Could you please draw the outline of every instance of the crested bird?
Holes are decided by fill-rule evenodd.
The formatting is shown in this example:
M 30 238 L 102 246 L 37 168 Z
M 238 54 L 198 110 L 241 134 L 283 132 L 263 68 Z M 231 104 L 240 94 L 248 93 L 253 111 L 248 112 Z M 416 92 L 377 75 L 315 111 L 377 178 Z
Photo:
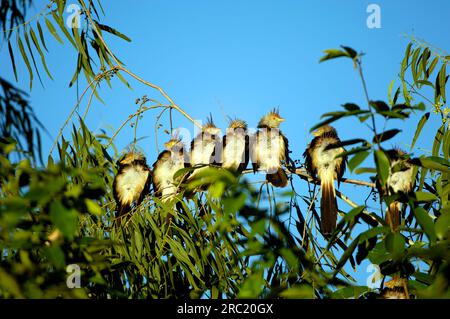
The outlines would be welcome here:
M 258 130 L 252 138 L 252 153 L 251 155 L 253 168 L 254 172 L 259 171 L 266 171 L 266 180 L 276 187 L 285 187 L 288 182 L 287 176 L 282 167 L 282 161 L 287 162 L 289 157 L 288 140 L 281 132 L 279 128 L 284 119 L 280 116 L 279 111 L 274 109 L 260 119 L 258 126 Z
M 242 120 L 238 119 L 230 120 L 229 125 L 227 129 L 226 135 L 223 136 L 223 147 L 221 161 L 221 166 L 231 171 L 236 172 L 240 174 L 247 167 L 249 160 L 249 138 L 247 130 L 247 123 Z
M 329 125 L 324 125 L 313 132 L 314 137 L 304 153 L 306 168 L 308 172 L 315 181 L 319 180 L 321 187 L 321 204 L 320 208 L 321 214 L 321 232 L 326 236 L 330 235 L 334 230 L 336 226 L 338 209 L 337 204 L 334 183 L 335 178 L 339 182 L 342 178 L 345 171 L 347 159 L 345 155 L 341 157 L 335 157 L 345 151 L 335 129 Z
M 117 213 L 117 217 L 120 223 L 124 215 L 126 215 L 131 209 L 132 204 L 139 205 L 150 190 L 151 180 L 151 171 L 147 164 L 146 159 L 142 154 L 135 152 L 129 152 L 122 157 L 118 162 L 119 168 L 118 172 L 114 179 L 113 186 L 113 196 L 118 206 Z
M 185 166 L 197 167 L 191 174 L 188 179 L 188 182 L 193 180 L 199 173 L 203 171 L 211 164 L 217 164 L 220 162 L 221 146 L 220 128 L 217 128 L 214 123 L 211 114 L 210 116 L 205 124 L 195 138 L 191 141 L 190 158 L 190 163 Z
M 388 206 L 386 214 L 386 221 L 390 226 L 393 231 L 397 230 L 401 223 L 401 196 L 409 195 L 413 190 L 415 184 L 414 171 L 414 167 L 411 160 L 407 156 L 406 152 L 400 149 L 393 149 L 386 151 L 386 153 L 390 161 L 389 174 L 386 183 L 386 187 L 382 187 L 378 180 L 377 185 L 381 192 L 382 197 L 389 196 L 398 195 L 400 198 L 392 201 Z
M 184 145 L 180 138 L 175 136 L 163 145 L 167 148 L 159 154 L 157 159 L 153 165 L 153 170 L 152 179 L 155 196 L 158 196 L 164 202 L 168 201 L 174 197 L 177 193 L 178 185 L 182 178 L 175 178 L 175 173 L 184 167 L 185 163 L 184 156 Z

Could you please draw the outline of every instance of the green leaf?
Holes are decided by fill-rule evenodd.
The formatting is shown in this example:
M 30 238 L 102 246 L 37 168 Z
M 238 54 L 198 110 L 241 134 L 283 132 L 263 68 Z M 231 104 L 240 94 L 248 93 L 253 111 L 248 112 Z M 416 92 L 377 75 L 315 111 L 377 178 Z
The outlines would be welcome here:
M 390 169 L 390 165 L 389 160 L 385 153 L 381 150 L 376 150 L 375 153 L 375 160 L 377 171 L 378 177 L 383 187 L 386 183 L 389 175 Z
M 388 90 L 388 100 L 390 105 L 393 105 L 394 103 L 393 99 L 392 98 L 392 94 L 393 86 L 395 82 L 395 80 L 392 80 L 390 83 Z
M 322 62 L 333 59 L 341 57 L 349 57 L 351 56 L 347 52 L 337 49 L 328 49 L 323 51 L 325 54 L 319 61 L 319 63 Z
M 437 236 L 440 240 L 442 240 L 447 237 L 450 230 L 450 210 L 448 209 L 446 210 L 441 210 L 441 215 L 437 220 L 435 224 L 435 232 Z
M 369 104 L 372 108 L 374 108 L 376 112 L 390 111 L 389 110 L 389 106 L 383 101 L 370 101 Z
M 408 66 L 409 62 L 410 53 L 411 51 L 412 43 L 409 43 L 405 51 L 405 55 L 402 61 L 400 75 L 401 78 L 403 83 L 404 83 L 404 75 Z
M 390 139 L 396 136 L 402 130 L 394 129 L 390 129 L 392 130 L 383 131 L 385 132 L 375 135 L 373 139 L 373 143 L 381 143 Z
M 96 201 L 86 198 L 85 201 L 86 206 L 89 212 L 90 213 L 94 215 L 98 215 L 98 216 L 102 215 L 102 210 L 101 208 Z
M 44 37 L 42 28 L 38 20 L 37 22 L 37 26 L 40 39 L 43 46 L 46 51 L 48 52 L 48 50 L 46 46 L 45 39 Z
M 113 28 L 106 25 L 101 24 L 96 21 L 95 22 L 100 29 L 112 34 L 121 38 L 128 42 L 131 42 L 131 39 L 125 35 L 118 31 Z
M 353 59 L 357 57 L 358 54 L 357 53 L 355 50 L 347 46 L 343 46 L 341 45 L 342 48 L 347 52 L 349 57 Z
M 442 97 L 444 103 L 446 103 L 446 64 L 444 63 L 441 68 L 439 74 L 439 79 L 440 93 Z
M 447 161 L 438 157 L 430 156 L 432 157 L 423 157 L 419 159 L 421 166 L 432 170 L 436 170 L 444 172 L 450 172 L 450 168 Z
M 58 229 L 59 228 L 62 233 L 69 239 L 73 239 L 76 233 L 78 226 L 78 214 L 76 210 L 67 208 L 59 201 L 53 201 L 50 207 L 50 219 Z
M 427 77 L 429 77 L 431 75 L 435 68 L 439 60 L 438 56 L 437 58 L 436 56 L 433 61 L 431 63 L 427 71 Z
M 360 110 L 360 107 L 357 105 L 353 103 L 346 103 L 342 105 L 347 111 L 351 111 Z
M 77 47 L 74 41 L 67 30 L 63 20 L 62 17 L 57 15 L 56 11 L 52 11 L 52 15 L 54 19 L 55 22 L 59 25 L 60 29 L 76 50 L 77 48 Z
M 448 160 L 450 156 L 450 130 L 448 129 L 447 129 L 444 135 L 442 146 L 442 151 L 445 159 Z
M 357 299 L 362 295 L 370 289 L 366 286 L 348 286 L 350 287 L 345 287 L 337 290 L 332 293 L 331 298 L 336 299 Z
M 360 174 L 369 173 L 373 174 L 378 172 L 377 171 L 376 168 L 363 167 L 355 169 L 354 173 L 359 175 Z
M 54 80 L 53 79 L 48 68 L 46 64 L 45 58 L 43 53 L 38 42 L 36 35 L 33 29 L 30 26 L 30 35 L 32 39 L 33 43 L 39 54 L 41 58 L 42 63 L 46 72 L 50 79 Z
M 42 85 L 42 81 L 40 75 L 33 53 L 28 35 L 25 28 L 23 29 L 23 33 L 25 40 L 25 42 L 27 46 L 28 51 L 32 60 L 32 62 L 39 80 L 41 83 Z
M 375 247 L 369 252 L 368 257 L 369 261 L 374 264 L 379 265 L 390 258 L 391 254 L 386 250 L 386 245 L 384 241 L 377 243 Z
M 30 91 L 32 87 L 33 78 L 33 74 L 30 63 L 26 54 L 24 48 L 22 41 L 17 32 L 17 41 L 19 48 L 20 52 L 27 67 L 30 77 Z
M 432 219 L 424 208 L 420 207 L 418 207 L 413 210 L 415 218 L 416 216 L 417 221 L 422 228 L 424 232 L 430 240 L 434 243 L 436 240 L 436 236 L 434 223 Z
M 385 243 L 386 250 L 395 256 L 397 256 L 404 252 L 406 242 L 404 236 L 397 232 L 393 233 L 390 233 L 386 236 Z
M 416 200 L 420 202 L 430 202 L 438 200 L 438 197 L 435 195 L 431 193 L 427 192 L 420 191 L 416 191 L 415 194 Z
M 432 155 L 435 156 L 439 156 L 439 151 L 440 147 L 443 137 L 445 129 L 445 124 L 443 124 L 438 130 L 434 138 L 434 140 L 432 150 Z
M 60 247 L 58 246 L 51 246 L 49 247 L 45 247 L 45 251 L 44 249 L 45 254 L 50 262 L 58 269 L 64 269 L 65 263 L 65 257 L 64 253 Z
M 16 67 L 15 61 L 12 49 L 10 42 L 9 40 L 8 42 L 8 49 L 10 57 L 12 64 L 13 69 L 16 82 L 17 80 L 18 82 L 18 79 Z
M 54 36 L 56 40 L 62 44 L 64 43 L 58 34 L 52 23 L 46 18 L 45 17 L 45 22 L 48 29 L 53 36 Z
M 367 151 L 357 152 L 349 161 L 348 164 L 349 169 L 353 172 L 353 170 L 357 167 L 368 157 L 370 153 Z
M 315 297 L 314 290 L 311 286 L 307 285 L 299 285 L 291 288 L 289 288 L 281 292 L 280 295 L 281 297 L 289 299 L 314 299 Z
M 428 120 L 430 116 L 430 113 L 428 112 L 424 114 L 420 120 L 417 126 L 410 149 L 411 150 L 412 150 L 424 126 Z
M 411 64 L 411 73 L 415 82 L 417 82 L 418 78 L 417 65 L 417 61 L 419 57 L 420 51 L 421 53 L 421 47 L 414 49 L 413 52 Z

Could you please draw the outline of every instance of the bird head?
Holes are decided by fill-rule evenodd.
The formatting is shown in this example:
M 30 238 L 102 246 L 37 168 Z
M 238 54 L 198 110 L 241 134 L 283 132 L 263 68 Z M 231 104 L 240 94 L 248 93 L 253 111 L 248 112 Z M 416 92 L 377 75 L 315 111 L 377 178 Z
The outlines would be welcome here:
M 220 133 L 220 128 L 217 128 L 214 123 L 212 117 L 211 113 L 210 115 L 207 119 L 207 121 L 206 123 L 203 127 L 203 132 L 208 134 L 209 135 L 213 136 L 221 134 Z
M 183 147 L 183 143 L 181 139 L 179 137 L 175 136 L 165 143 L 164 144 L 165 148 L 170 151 L 175 150 L 181 150 Z
M 247 124 L 245 121 L 237 118 L 233 119 L 229 118 L 229 128 L 234 130 L 235 129 L 240 129 L 247 130 L 248 125 Z
M 335 128 L 329 125 L 324 125 L 316 129 L 312 134 L 316 137 L 320 137 L 326 135 L 337 135 Z
M 280 124 L 286 120 L 280 116 L 279 111 L 278 109 L 274 109 L 271 111 L 266 115 L 262 117 L 258 125 L 259 128 L 264 127 L 275 128 L 279 128 Z
M 143 154 L 136 152 L 128 152 L 120 158 L 118 162 L 120 166 L 130 165 L 131 164 L 135 162 L 135 161 L 146 162 L 146 159 Z

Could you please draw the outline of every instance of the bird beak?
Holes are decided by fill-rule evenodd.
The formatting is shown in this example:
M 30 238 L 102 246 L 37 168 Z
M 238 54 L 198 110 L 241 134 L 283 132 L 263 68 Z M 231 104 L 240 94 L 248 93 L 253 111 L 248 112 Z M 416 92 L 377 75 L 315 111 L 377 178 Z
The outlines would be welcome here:
M 279 117 L 278 120 L 280 123 L 285 121 L 285 119 L 281 117 Z

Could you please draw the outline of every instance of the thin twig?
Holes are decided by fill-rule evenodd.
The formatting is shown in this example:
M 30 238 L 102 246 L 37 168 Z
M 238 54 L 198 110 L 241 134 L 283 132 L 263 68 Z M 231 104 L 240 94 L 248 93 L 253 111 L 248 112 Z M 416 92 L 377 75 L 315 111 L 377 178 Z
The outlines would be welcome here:
M 51 155 L 58 141 L 62 134 L 64 129 L 67 125 L 75 112 L 78 108 L 83 98 L 88 91 L 92 86 L 93 84 L 98 82 L 102 79 L 104 75 L 110 72 L 114 71 L 115 67 L 95 76 L 94 79 L 90 82 L 81 95 L 78 100 L 76 104 L 67 118 L 63 125 L 59 131 L 57 136 L 53 143 L 53 144 L 49 153 Z
M 377 187 L 376 186 L 375 183 L 372 183 L 353 179 L 343 178 L 339 181 L 341 182 L 351 184 L 373 188 Z M 310 182 L 320 185 L 320 181 L 315 180 L 308 174 L 307 174 L 305 169 L 295 169 L 295 174 L 302 178 L 306 179 Z

